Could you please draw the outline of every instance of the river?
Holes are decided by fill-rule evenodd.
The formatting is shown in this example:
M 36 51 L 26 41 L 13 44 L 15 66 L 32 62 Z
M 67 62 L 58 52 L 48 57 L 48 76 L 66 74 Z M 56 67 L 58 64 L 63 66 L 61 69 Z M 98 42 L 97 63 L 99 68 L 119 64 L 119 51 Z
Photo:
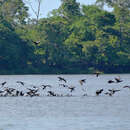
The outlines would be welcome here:
M 20 97 L 22 96 L 14 97 L 9 96 L 5 97 L 0 97 L 0 130 L 130 130 L 130 89 L 122 87 L 126 85 L 130 85 L 130 74 L 113 74 L 105 75 L 105 74 L 98 77 L 94 75 L 1 75 L 0 78 L 0 83 L 5 81 L 8 83 L 3 87 L 12 87 L 22 89 L 24 90 L 33 86 L 39 87 L 43 84 L 50 85 L 52 86 L 51 90 L 52 90 L 56 93 L 64 95 L 65 94 L 69 94 L 73 95 L 69 97 L 65 96 L 54 97 L 52 96 L 46 96 L 47 92 L 40 92 L 41 96 L 37 97 Z M 63 84 L 64 82 L 58 80 L 58 76 L 64 77 L 67 81 L 67 85 L 76 87 L 74 88 L 76 89 L 72 92 L 63 87 L 59 86 L 59 84 Z M 116 89 L 121 90 L 112 96 L 107 95 L 103 94 L 109 90 L 107 89 Z M 108 84 L 108 80 L 114 80 L 114 78 L 119 76 L 124 81 L 120 83 L 116 83 Z M 98 96 L 95 95 L 96 90 L 103 88 L 104 90 L 102 94 Z M 79 80 L 81 79 L 86 79 L 86 83 L 80 86 Z M 23 86 L 17 83 L 17 81 L 22 81 L 26 84 Z M 87 97 L 82 95 L 87 94 Z

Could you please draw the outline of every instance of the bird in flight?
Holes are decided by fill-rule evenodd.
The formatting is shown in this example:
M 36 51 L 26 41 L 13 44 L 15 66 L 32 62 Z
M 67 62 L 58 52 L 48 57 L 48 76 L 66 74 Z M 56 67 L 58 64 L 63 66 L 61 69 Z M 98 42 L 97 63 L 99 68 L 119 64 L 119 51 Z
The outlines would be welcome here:
M 116 91 L 117 92 L 121 90 L 109 89 L 107 90 L 110 91 L 113 95 Z
M 40 42 L 41 41 L 31 41 L 36 45 L 38 45 Z
M 75 90 L 75 87 L 74 86 L 71 86 L 67 88 L 70 89 L 70 93 L 71 92 Z
M 56 77 L 60 80 L 58 81 L 64 81 L 66 83 L 67 82 L 66 79 L 65 79 L 61 77 Z
M 49 88 L 53 87 L 50 85 L 40 85 L 44 88 L 42 88 L 43 90 L 47 88 L 48 87 Z
M 79 80 L 79 82 L 82 86 L 84 84 L 82 83 L 86 83 L 86 79 L 81 79 L 83 80 Z
M 122 88 L 129 88 L 130 90 L 130 86 L 125 86 Z
M 24 82 L 20 81 L 15 82 L 18 83 L 19 83 L 24 86 Z
M 7 82 L 6 81 L 2 83 L 1 82 L 2 88 Z
M 97 96 L 103 92 L 103 89 L 99 89 L 101 90 L 97 90 L 96 93 Z

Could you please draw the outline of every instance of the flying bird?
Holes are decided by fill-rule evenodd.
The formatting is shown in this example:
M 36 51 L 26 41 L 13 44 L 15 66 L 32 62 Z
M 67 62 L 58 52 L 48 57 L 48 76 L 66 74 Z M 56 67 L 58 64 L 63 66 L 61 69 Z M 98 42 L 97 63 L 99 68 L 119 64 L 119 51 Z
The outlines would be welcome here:
M 68 87 L 68 85 L 63 84 L 59 84 L 59 86 Z
M 130 86 L 125 86 L 122 88 L 129 88 L 130 90 Z
M 81 79 L 83 80 L 79 80 L 79 82 L 82 86 L 84 84 L 82 83 L 86 83 L 86 79 Z
M 103 94 L 107 95 L 112 96 L 112 93 L 108 92 L 107 92 Z
M 1 85 L 2 88 L 7 82 L 6 81 L 1 83 L 2 87 Z
M 121 90 L 109 89 L 107 90 L 110 91 L 113 95 L 116 91 L 117 92 Z
M 51 88 L 53 86 L 49 85 L 40 85 L 44 88 L 42 88 L 43 90 L 47 88 L 47 87 Z
M 70 92 L 73 92 L 75 89 L 76 88 L 72 86 L 67 88 L 70 89 Z
M 40 42 L 41 41 L 31 41 L 36 45 L 38 45 Z
M 66 83 L 67 82 L 66 79 L 65 79 L 61 77 L 56 77 L 60 80 L 58 81 L 64 81 Z
M 20 81 L 15 82 L 18 83 L 19 83 L 24 86 L 24 82 Z
M 101 90 L 97 90 L 96 93 L 97 96 L 103 92 L 103 89 L 99 89 Z

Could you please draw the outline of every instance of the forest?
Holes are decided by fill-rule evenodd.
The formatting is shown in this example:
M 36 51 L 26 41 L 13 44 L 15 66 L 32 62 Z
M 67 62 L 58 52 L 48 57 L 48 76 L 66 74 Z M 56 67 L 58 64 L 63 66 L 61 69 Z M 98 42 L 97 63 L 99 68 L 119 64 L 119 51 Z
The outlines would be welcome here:
M 30 18 L 28 11 L 29 7 L 21 0 L 1 0 L 0 3 L 0 74 L 87 74 L 96 72 L 107 73 L 130 73 L 130 0 L 97 0 L 95 4 L 91 5 L 81 5 L 75 0 L 61 0 L 61 4 L 59 8 L 51 11 L 46 18 L 39 18 L 39 11 L 36 18 Z M 103 6 L 107 6 L 113 10 L 111 11 L 105 10 Z

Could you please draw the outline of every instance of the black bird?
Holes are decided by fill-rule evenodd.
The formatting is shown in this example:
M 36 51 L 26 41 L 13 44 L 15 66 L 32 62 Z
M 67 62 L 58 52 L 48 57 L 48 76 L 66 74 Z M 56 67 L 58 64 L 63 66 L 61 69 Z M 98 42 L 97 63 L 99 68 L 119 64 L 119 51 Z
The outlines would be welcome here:
M 102 73 L 98 72 L 96 72 L 92 74 L 96 74 L 96 78 L 97 77 Z
M 58 81 L 64 81 L 66 83 L 67 82 L 64 78 L 60 77 L 56 77 L 60 80 Z
M 113 80 L 109 80 L 108 83 L 114 83 L 114 81 Z
M 75 89 L 76 88 L 72 86 L 67 88 L 70 89 L 70 92 L 74 91 Z
M 2 87 L 8 82 L 4 81 L 6 82 L 1 83 L 2 86 L 0 87 Z
M 121 90 L 109 89 L 107 90 L 110 91 L 113 95 L 116 91 L 117 92 Z
M 36 45 L 38 45 L 40 42 L 41 41 L 31 41 Z
M 49 85 L 40 85 L 44 88 L 42 88 L 43 90 L 47 88 L 47 87 L 51 88 L 53 86 Z
M 129 88 L 130 90 L 130 86 L 125 86 L 122 88 Z
M 103 92 L 103 89 L 99 89 L 101 90 L 97 90 L 96 93 L 97 96 Z
M 34 89 L 26 88 L 31 91 L 28 92 L 32 93 L 36 93 L 39 89 Z
M 84 84 L 82 83 L 86 83 L 86 79 L 83 79 L 78 82 L 82 85 Z
M 68 85 L 63 84 L 59 84 L 59 86 L 68 87 Z
M 120 76 L 119 78 L 115 78 L 116 82 L 119 83 L 123 81 L 123 80 L 120 79 Z
M 38 87 L 34 86 L 32 87 L 35 89 Z
M 15 82 L 18 83 L 19 83 L 24 86 L 24 82 L 20 81 Z
M 107 92 L 103 94 L 107 95 L 112 96 L 113 94 L 109 92 Z
M 19 96 L 19 92 L 20 93 L 17 89 L 16 94 L 15 96 Z
M 48 92 L 51 96 L 55 96 L 57 95 L 53 93 L 55 92 L 49 91 Z
M 21 96 L 24 96 L 24 94 L 21 90 L 19 95 Z
M 6 88 L 5 91 L 9 94 L 11 95 L 12 93 L 9 88 Z

